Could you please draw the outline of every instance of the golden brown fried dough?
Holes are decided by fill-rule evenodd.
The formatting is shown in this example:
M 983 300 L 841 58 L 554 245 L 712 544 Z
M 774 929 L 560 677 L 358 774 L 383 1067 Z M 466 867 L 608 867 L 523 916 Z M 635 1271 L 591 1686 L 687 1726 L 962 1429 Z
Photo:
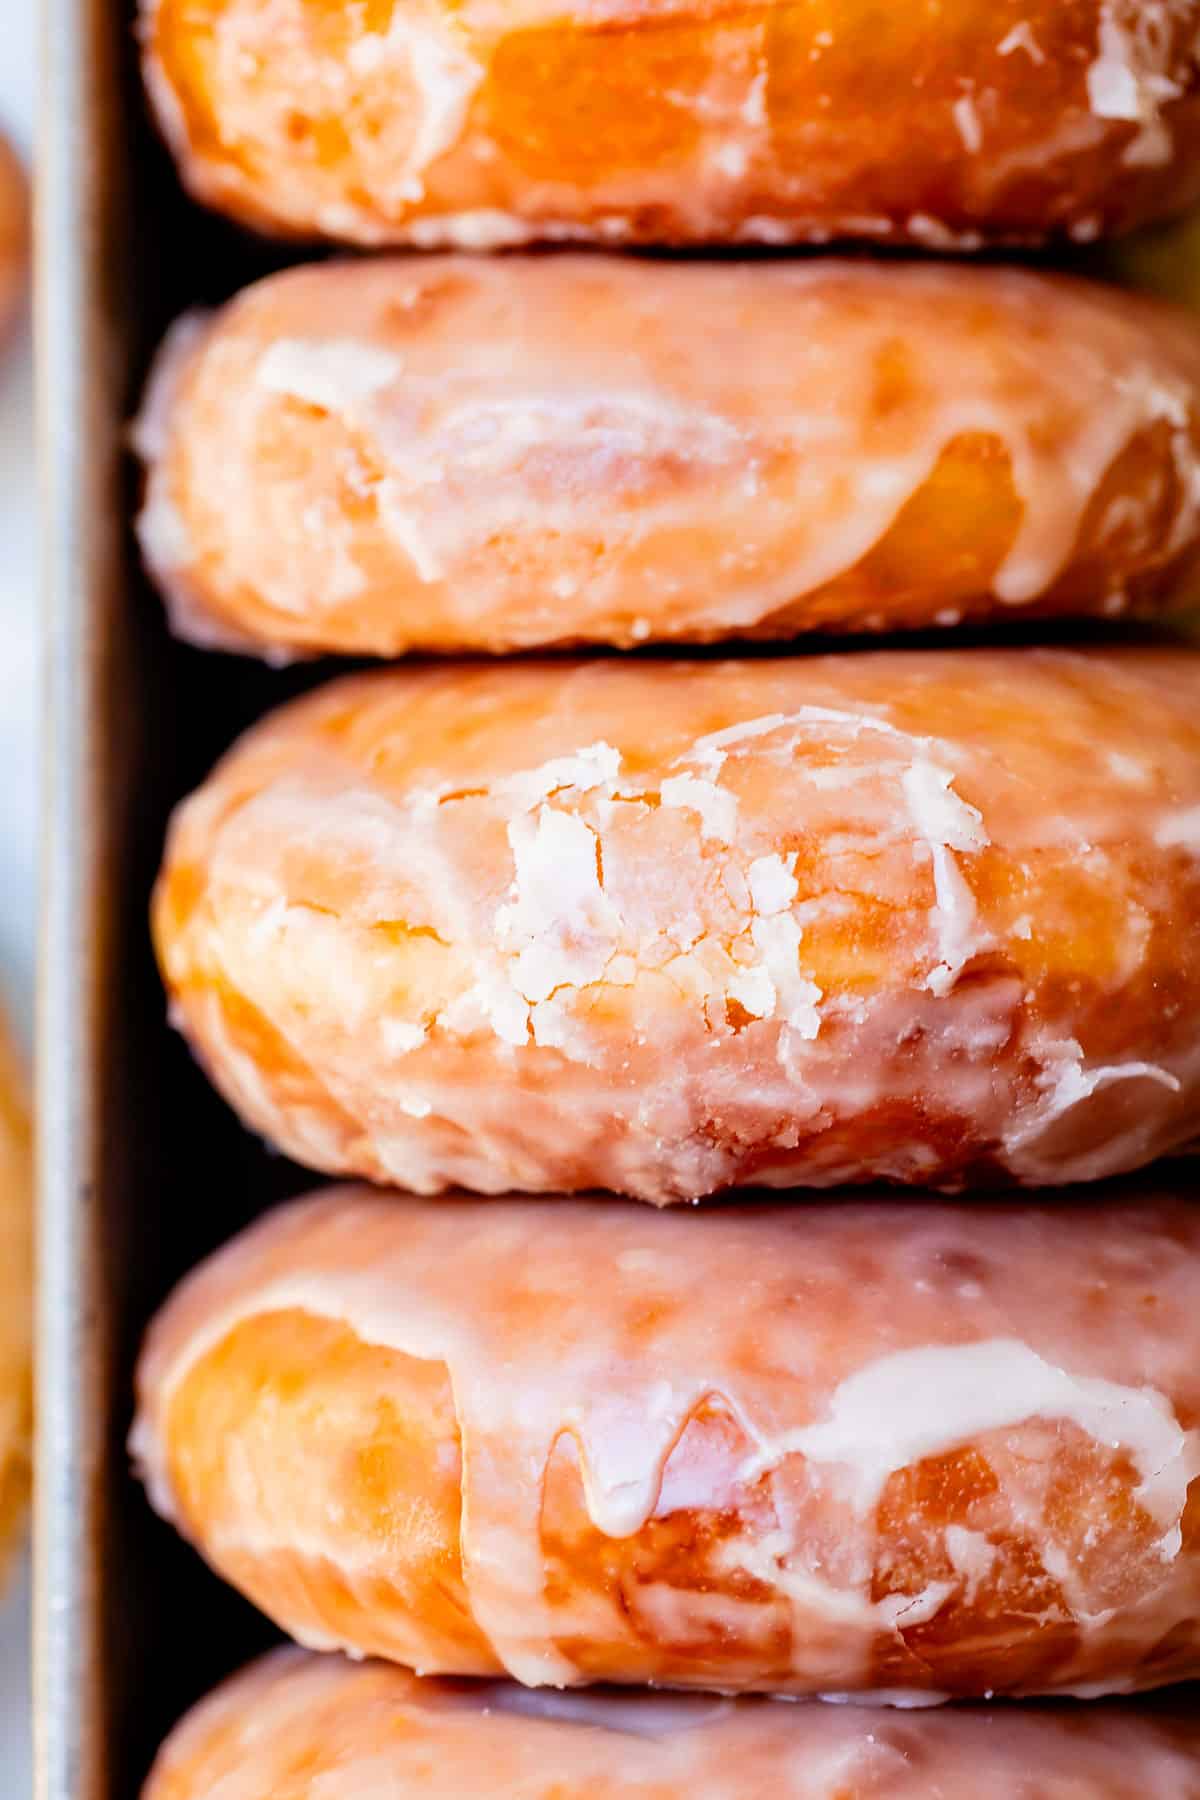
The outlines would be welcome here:
M 1200 1209 L 1132 1187 L 1115 1199 L 990 1207 L 855 1199 L 821 1206 L 741 1205 L 690 1216 L 602 1200 L 423 1200 L 338 1188 L 269 1215 L 185 1280 L 152 1327 L 141 1362 L 134 1448 L 155 1503 L 225 1576 L 302 1643 L 395 1659 L 426 1673 L 509 1674 L 528 1684 L 643 1683 L 732 1691 L 883 1693 L 897 1699 L 1132 1690 L 1200 1675 L 1200 1487 Z
M 361 242 L 488 247 L 543 237 L 629 242 L 822 241 L 838 236 L 970 248 L 986 240 L 1034 241 L 1061 232 L 1088 239 L 1183 205 L 1200 187 L 1200 4 L 1195 0 L 871 0 L 655 0 L 574 4 L 370 0 L 359 6 L 303 0 L 142 0 L 146 80 L 185 181 L 198 198 L 264 230 Z
M 1174 650 L 912 651 L 732 662 L 591 661 L 393 671 L 332 683 L 264 720 L 176 813 L 153 911 L 159 957 L 176 1019 L 245 1121 L 303 1163 L 423 1191 L 461 1185 L 487 1192 L 609 1189 L 663 1203 L 742 1184 L 827 1185 L 871 1178 L 945 1187 L 1085 1180 L 1140 1166 L 1194 1136 L 1200 1092 L 1200 653 Z
M 182 636 L 281 659 L 318 651 L 393 655 L 410 650 L 501 650 L 575 641 L 615 643 L 957 624 L 961 619 L 1091 613 L 1160 605 L 1187 581 L 1200 537 L 1200 321 L 1105 287 L 1009 270 L 860 264 L 680 265 L 577 257 L 404 260 L 298 269 L 254 287 L 210 320 L 186 319 L 162 352 L 138 434 L 149 475 L 140 529 L 147 561 Z

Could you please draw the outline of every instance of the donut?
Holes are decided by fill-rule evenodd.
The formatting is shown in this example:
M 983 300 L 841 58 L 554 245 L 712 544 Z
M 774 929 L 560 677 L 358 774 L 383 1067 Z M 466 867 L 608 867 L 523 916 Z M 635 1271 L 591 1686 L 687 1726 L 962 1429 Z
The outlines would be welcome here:
M 1087 1202 L 974 1205 L 857 1197 L 823 1205 L 732 1204 L 694 1216 L 598 1199 L 431 1200 L 336 1188 L 271 1213 L 188 1277 L 153 1324 L 140 1361 L 133 1449 L 153 1502 L 224 1576 L 305 1647 L 389 1658 L 430 1674 L 507 1675 L 533 1687 L 605 1682 L 926 1702 L 983 1695 L 1123 1693 L 1200 1675 L 1200 1209 L 1142 1186 Z
M 936 1188 L 1060 1184 L 1132 1170 L 1194 1138 L 1200 1098 L 1200 652 L 1180 646 L 1115 648 L 916 650 L 733 661 L 624 659 L 427 666 L 337 679 L 262 720 L 175 813 L 153 905 L 154 936 L 174 1018 L 246 1123 L 304 1165 L 422 1191 L 613 1191 L 665 1203 L 740 1185 L 821 1186 L 875 1178 Z
M 996 616 L 1112 613 L 1132 602 L 1149 608 L 1192 586 L 1200 537 L 1200 320 L 1102 286 L 1015 270 L 842 262 L 704 265 L 566 256 L 557 258 L 387 260 L 298 268 L 254 286 L 215 316 L 188 316 L 163 347 L 136 436 L 148 471 L 139 535 L 181 636 L 278 660 L 316 652 L 497 651 L 585 641 L 615 644 L 943 625 Z
M 31 1482 L 33 1406 L 32 1361 L 32 1144 L 25 1073 L 5 1021 L 0 1015 L 0 1578 L 5 1574 L 26 1517 Z
M 318 0 L 141 0 L 144 67 L 150 95 L 187 187 L 202 201 L 266 232 L 362 243 L 490 248 L 535 240 L 788 243 L 848 237 L 947 249 L 1068 234 L 1084 241 L 1156 216 L 1200 193 L 1200 3 L 1196 0 L 872 0 L 592 1 L 565 6 L 538 0 L 502 6 L 491 0 L 331 6 Z
M 392 1800 L 460 1800 L 484 1794 L 493 1800 L 800 1800 L 928 1800 L 933 1795 L 975 1800 L 1011 1800 L 1018 1792 L 1044 1800 L 1194 1800 L 1200 1789 L 1200 1725 L 1181 1708 L 1163 1717 L 1116 1705 L 1027 1711 L 977 1708 L 903 1716 L 873 1709 L 791 1705 L 761 1700 L 641 1694 L 534 1694 L 498 1682 L 472 1686 L 414 1678 L 400 1669 L 281 1650 L 242 1671 L 193 1710 L 163 1746 L 142 1800 L 365 1800 L 384 1793 Z
M 21 165 L 9 141 L 0 132 L 0 347 L 12 327 L 27 283 L 29 256 L 29 217 L 27 183 Z

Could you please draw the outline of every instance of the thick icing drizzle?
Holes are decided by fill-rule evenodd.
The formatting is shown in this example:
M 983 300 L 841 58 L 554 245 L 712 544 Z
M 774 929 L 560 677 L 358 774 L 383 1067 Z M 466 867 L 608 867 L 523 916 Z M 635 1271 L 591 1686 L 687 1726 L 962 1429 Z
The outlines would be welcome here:
M 847 1471 L 853 1505 L 861 1511 L 875 1508 L 892 1473 L 957 1447 L 985 1432 L 1018 1425 L 1033 1417 L 1060 1418 L 1076 1425 L 1090 1437 L 1127 1451 L 1141 1475 L 1136 1497 L 1172 1533 L 1177 1532 L 1190 1480 L 1200 1472 L 1199 1443 L 1181 1430 L 1171 1408 L 1161 1394 L 1108 1381 L 1076 1377 L 1049 1364 L 1018 1340 L 999 1339 L 905 1351 L 867 1365 L 834 1391 L 827 1420 L 788 1433 L 752 1463 L 755 1472 L 796 1451 L 814 1462 L 836 1464 Z M 926 1414 L 913 1408 L 914 1395 L 929 1405 Z
M 1077 404 L 1115 348 L 1116 325 L 1091 308 L 1098 341 L 1063 332 L 1047 357 L 1044 320 L 1029 334 L 1034 316 L 1060 296 L 1038 278 L 991 271 L 991 291 L 968 272 L 909 272 L 905 284 L 931 302 L 926 316 L 907 308 L 894 271 L 857 270 L 854 281 L 816 265 L 783 274 L 797 309 L 788 363 L 771 365 L 770 393 L 777 396 L 780 366 L 789 368 L 781 416 L 747 417 L 729 397 L 708 407 L 648 386 L 623 393 L 583 370 L 543 368 L 544 391 L 513 387 L 520 368 L 507 333 L 473 346 L 466 367 L 428 371 L 411 355 L 402 381 L 364 390 L 355 369 L 330 407 L 366 437 L 389 471 L 388 519 L 403 518 L 407 540 L 423 543 L 427 573 L 448 578 L 477 544 L 531 523 L 554 538 L 595 529 L 592 489 L 619 478 L 624 506 L 641 485 L 649 491 L 636 531 L 679 521 L 697 477 L 713 482 L 712 504 L 726 505 L 770 481 L 774 503 L 801 506 L 812 521 L 785 580 L 774 577 L 771 607 L 816 589 L 852 568 L 880 541 L 956 438 L 990 436 L 1007 449 L 1023 511 L 1015 539 L 994 579 L 995 593 L 1011 605 L 1031 600 L 1054 583 L 1076 543 L 1085 511 L 1122 449 L 1159 421 L 1174 427 L 1188 509 L 1174 527 L 1182 540 L 1200 525 L 1200 459 L 1188 431 L 1200 369 L 1200 339 L 1192 371 L 1165 380 L 1149 374 L 1155 352 L 1109 360 L 1106 402 L 1093 408 Z M 953 340 L 935 298 L 939 286 L 950 303 L 975 291 L 1011 321 L 1012 339 L 996 356 L 981 356 L 984 338 Z M 872 400 L 881 358 L 895 341 L 902 328 L 910 401 L 882 433 Z M 317 339 L 289 344 L 297 398 L 309 397 L 313 370 L 327 368 L 328 347 Z M 655 471 L 666 460 L 692 471 L 681 498 L 651 496 Z M 751 399 L 759 367 L 766 377 L 772 347 L 764 344 L 752 362 L 739 362 L 739 399 Z M 532 494 L 519 477 L 533 454 L 548 474 L 541 492 Z M 258 378 L 279 393 L 279 346 L 271 347 Z M 1055 409 L 1070 435 L 1046 434 L 1045 419 Z M 739 564 L 754 566 L 753 538 L 741 544 Z M 787 485 L 766 470 L 782 461 L 791 473 Z M 850 287 L 860 305 L 835 316 Z

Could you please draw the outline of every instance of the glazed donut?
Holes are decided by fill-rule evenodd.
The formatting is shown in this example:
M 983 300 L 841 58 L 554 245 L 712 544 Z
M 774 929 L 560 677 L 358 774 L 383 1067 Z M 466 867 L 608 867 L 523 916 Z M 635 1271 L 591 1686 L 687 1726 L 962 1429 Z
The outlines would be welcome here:
M 1200 653 L 1173 649 L 897 651 L 733 662 L 624 660 L 445 666 L 338 679 L 262 721 L 175 814 L 153 909 L 158 954 L 176 1019 L 244 1121 L 302 1163 L 424 1192 L 608 1189 L 663 1203 L 743 1184 L 820 1186 L 873 1178 L 930 1186 L 1061 1183 L 1122 1172 L 1182 1146 L 1195 1134 L 1200 1087 Z
M 252 288 L 216 317 L 185 319 L 162 352 L 136 437 L 149 471 L 140 529 L 145 557 L 183 637 L 283 659 L 316 651 L 393 655 L 413 649 L 492 651 L 576 641 L 615 643 L 943 624 L 998 613 L 1110 613 L 1181 587 L 1200 540 L 1200 321 L 1104 287 L 1009 270 L 823 262 L 717 266 L 574 257 L 405 260 L 298 268 Z
M 909 1717 L 868 1709 L 786 1705 L 765 1701 L 640 1694 L 536 1695 L 495 1682 L 475 1687 L 416 1678 L 384 1663 L 363 1666 L 283 1649 L 244 1670 L 194 1709 L 171 1735 L 142 1794 L 147 1800 L 357 1800 L 464 1800 L 486 1794 L 489 1800 L 711 1800 L 926 1800 L 1012 1800 L 1017 1793 L 1047 1800 L 1193 1800 L 1200 1791 L 1200 1726 L 1182 1710 L 1157 1717 L 1125 1707 L 948 1710 Z
M 882 7 L 873 0 L 740 0 L 577 3 L 418 0 L 356 7 L 304 0 L 142 0 L 144 67 L 151 96 L 188 188 L 200 199 L 266 231 L 359 242 L 488 248 L 536 239 L 785 243 L 850 237 L 961 248 L 1068 233 L 1085 240 L 1159 214 L 1200 193 L 1199 0 L 926 0 Z
M 0 345 L 7 335 L 16 317 L 18 306 L 27 282 L 29 254 L 29 226 L 27 185 L 22 167 L 7 139 L 0 133 Z
M 32 1146 L 25 1073 L 4 1020 L 0 1016 L 0 1573 L 2 1577 L 25 1519 L 30 1489 L 33 1420 L 32 1347 Z
M 231 1582 L 306 1646 L 386 1657 L 427 1673 L 508 1674 L 529 1685 L 607 1682 L 929 1701 L 978 1695 L 1125 1692 L 1200 1675 L 1200 1210 L 1138 1188 L 1100 1202 L 978 1206 L 892 1200 L 720 1207 L 696 1217 L 600 1200 L 431 1201 L 336 1188 L 271 1214 L 186 1279 L 152 1327 L 139 1369 L 134 1451 L 154 1502 Z

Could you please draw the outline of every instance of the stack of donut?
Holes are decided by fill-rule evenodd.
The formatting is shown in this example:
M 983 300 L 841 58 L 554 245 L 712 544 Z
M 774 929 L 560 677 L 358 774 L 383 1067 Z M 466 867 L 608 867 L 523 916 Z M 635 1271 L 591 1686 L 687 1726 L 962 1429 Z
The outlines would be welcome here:
M 1200 1135 L 1200 653 L 1169 633 L 1200 572 L 1200 319 L 1162 301 L 1063 274 L 927 254 L 1105 237 L 1178 210 L 1200 194 L 1200 0 L 811 0 L 491 5 L 488 0 L 144 0 L 148 88 L 190 190 L 253 228 L 408 253 L 297 266 L 171 331 L 139 418 L 142 549 L 181 637 L 277 663 L 324 654 L 435 658 L 326 682 L 258 723 L 173 817 L 152 919 L 172 1016 L 245 1124 L 302 1164 L 348 1181 L 269 1213 L 182 1283 L 147 1335 L 132 1448 L 155 1507 L 300 1644 L 230 1681 L 167 1741 L 146 1800 L 590 1797 L 1198 1796 L 1200 1727 L 1188 1708 L 1127 1697 L 1200 1675 L 1200 1234 L 1186 1157 Z M 908 259 L 618 257 L 613 247 L 796 246 L 835 239 L 916 247 Z

